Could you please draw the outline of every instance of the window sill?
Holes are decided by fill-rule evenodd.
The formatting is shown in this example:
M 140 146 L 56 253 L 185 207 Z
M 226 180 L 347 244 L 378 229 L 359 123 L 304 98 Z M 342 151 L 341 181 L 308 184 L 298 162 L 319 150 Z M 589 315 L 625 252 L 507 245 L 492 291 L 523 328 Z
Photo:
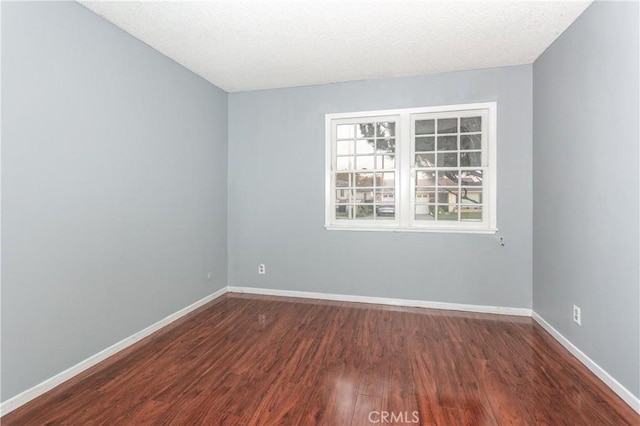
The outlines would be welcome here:
M 474 234 L 486 234 L 490 235 L 494 234 L 499 230 L 496 228 L 433 228 L 409 227 L 400 227 L 396 226 L 380 227 L 368 227 L 364 226 L 360 227 L 331 225 L 325 225 L 325 229 L 331 231 L 354 231 L 377 232 L 393 232 L 424 233 L 451 233 Z

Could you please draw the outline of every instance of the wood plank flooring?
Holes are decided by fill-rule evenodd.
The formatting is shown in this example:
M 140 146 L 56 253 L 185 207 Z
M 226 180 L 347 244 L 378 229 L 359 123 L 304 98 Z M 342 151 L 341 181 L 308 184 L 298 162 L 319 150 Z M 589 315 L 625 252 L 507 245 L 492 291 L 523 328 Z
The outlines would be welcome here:
M 260 296 L 227 294 L 0 419 L 3 425 L 71 424 L 148 425 L 164 424 L 187 425 L 328 425 L 421 424 L 426 425 L 519 424 L 640 425 L 640 417 L 596 378 L 530 318 Z

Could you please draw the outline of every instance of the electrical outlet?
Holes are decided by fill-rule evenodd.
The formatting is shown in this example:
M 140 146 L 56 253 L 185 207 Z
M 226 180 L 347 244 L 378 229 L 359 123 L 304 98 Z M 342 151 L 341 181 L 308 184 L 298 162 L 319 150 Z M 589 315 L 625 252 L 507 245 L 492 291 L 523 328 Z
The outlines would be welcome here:
M 573 321 L 579 325 L 580 327 L 581 325 L 581 309 L 579 306 L 575 305 L 573 307 Z
M 265 264 L 259 264 L 258 269 L 258 274 L 262 274 L 262 275 L 266 274 L 266 269 Z
M 208 272 L 207 276 L 207 280 L 211 281 L 212 279 L 212 272 Z

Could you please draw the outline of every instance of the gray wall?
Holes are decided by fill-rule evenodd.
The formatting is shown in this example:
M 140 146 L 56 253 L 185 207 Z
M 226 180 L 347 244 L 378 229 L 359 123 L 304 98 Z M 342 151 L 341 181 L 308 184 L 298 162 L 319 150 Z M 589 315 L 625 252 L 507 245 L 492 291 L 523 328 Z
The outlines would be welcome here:
M 516 307 L 531 307 L 531 209 L 531 134 L 532 72 L 531 65 L 424 76 L 229 94 L 229 284 L 280 289 Z M 478 102 L 498 101 L 498 235 L 326 231 L 324 227 L 324 114 L 329 113 Z M 257 274 L 258 263 L 266 263 L 267 275 Z M 505 237 L 506 247 L 499 247 L 498 236 Z
M 639 64 L 638 3 L 607 3 L 595 2 L 533 65 L 534 87 L 534 264 L 533 309 L 634 394 L 640 396 L 640 315 L 639 236 Z M 582 327 L 575 325 L 570 317 L 573 303 L 582 307 Z
M 226 285 L 227 94 L 75 3 L 3 3 L 2 20 L 2 267 L 2 397 L 3 401 Z M 207 271 L 213 272 L 213 283 L 206 281 Z

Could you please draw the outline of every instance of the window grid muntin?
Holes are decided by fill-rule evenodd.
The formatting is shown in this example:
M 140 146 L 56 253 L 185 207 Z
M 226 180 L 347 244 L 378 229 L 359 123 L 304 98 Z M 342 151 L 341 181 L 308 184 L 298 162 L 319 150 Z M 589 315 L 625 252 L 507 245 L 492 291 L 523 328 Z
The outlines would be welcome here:
M 326 183 L 326 229 L 381 230 L 385 229 L 405 231 L 466 232 L 490 234 L 496 232 L 496 151 L 496 127 L 497 119 L 495 102 L 484 103 L 378 111 L 326 114 L 326 162 L 327 166 Z M 428 151 L 414 151 L 415 144 L 414 126 L 412 120 L 413 115 L 429 113 L 434 117 L 439 113 L 450 114 L 451 110 L 458 116 L 456 132 L 458 153 L 465 150 L 462 144 L 462 136 L 479 134 L 472 128 L 463 128 L 471 124 L 462 122 L 464 117 L 478 116 L 482 111 L 483 118 L 482 162 L 486 165 L 486 157 L 490 158 L 490 167 L 469 166 L 468 169 L 482 170 L 483 174 L 482 203 L 485 221 L 468 223 L 460 222 L 439 224 L 414 222 L 412 219 L 414 206 L 414 181 L 413 177 L 415 154 Z M 331 162 L 335 160 L 330 151 L 334 139 L 330 139 L 333 121 L 359 119 L 366 120 L 371 117 L 379 117 L 384 115 L 399 115 L 400 127 L 396 122 L 396 163 L 394 169 L 397 173 L 395 200 L 399 208 L 396 213 L 397 224 L 383 227 L 376 225 L 357 227 L 347 223 L 337 224 L 335 228 L 332 226 L 333 206 L 330 193 L 332 175 Z M 460 198 L 458 206 L 462 209 L 466 208 L 465 201 Z M 436 127 L 429 135 L 440 135 Z M 469 187 L 470 192 L 478 191 L 480 187 Z M 428 134 L 419 131 L 418 136 Z M 475 150 L 472 143 L 469 150 Z M 403 135 L 411 138 L 403 140 Z M 479 150 L 476 142 L 475 151 Z
M 411 144 L 412 180 L 410 222 L 414 224 L 429 224 L 446 222 L 450 223 L 454 221 L 440 219 L 439 206 L 456 206 L 457 224 L 474 223 L 486 224 L 488 220 L 488 213 L 482 203 L 469 204 L 463 203 L 461 198 L 463 189 L 473 188 L 482 190 L 481 196 L 483 203 L 486 198 L 486 192 L 485 179 L 488 175 L 487 138 L 488 114 L 486 110 L 469 110 L 411 114 Z M 430 188 L 417 185 L 417 177 L 419 171 L 434 171 L 436 175 L 435 185 L 431 186 L 435 195 L 435 203 L 423 203 L 419 201 L 416 195 L 419 189 Z M 461 177 L 464 171 L 482 171 L 482 185 L 476 186 L 463 185 Z M 480 117 L 480 131 L 462 132 L 462 119 Z M 462 166 L 462 154 L 480 152 L 481 162 L 480 166 Z M 453 171 L 458 172 L 457 185 L 442 185 L 439 176 L 441 171 Z M 462 142 L 463 136 L 472 136 L 480 134 L 480 149 L 463 149 Z M 456 189 L 457 197 L 457 203 L 441 203 L 440 198 L 441 188 Z M 417 151 L 418 138 L 434 137 L 433 151 Z M 419 218 L 416 212 L 417 206 L 426 206 L 429 211 L 432 206 L 435 210 L 433 219 L 427 219 Z M 456 119 L 456 132 L 440 132 L 440 120 L 447 120 Z M 455 137 L 456 150 L 440 150 L 441 137 Z M 433 155 L 435 165 L 430 167 L 418 165 L 416 160 L 420 154 L 426 154 Z M 472 207 L 480 208 L 481 213 L 480 220 L 472 220 L 463 217 L 463 209 L 468 212 Z M 440 157 L 446 158 L 445 154 L 456 154 L 456 166 L 445 166 L 440 164 Z M 419 131 L 417 122 L 428 122 L 433 120 L 433 132 L 427 133 Z
M 348 189 L 353 191 L 353 201 L 349 203 L 337 202 L 336 191 L 331 194 L 332 214 L 333 220 L 346 223 L 363 222 L 376 222 L 380 221 L 398 223 L 398 217 L 398 147 L 399 120 L 397 116 L 372 116 L 354 119 L 334 120 L 332 124 L 332 170 L 331 186 L 333 192 L 338 189 Z M 338 142 L 353 141 L 353 154 L 337 155 Z M 372 185 L 366 186 L 359 186 L 357 181 L 356 174 L 373 174 Z M 358 157 L 374 157 L 373 168 L 358 169 Z M 358 141 L 373 141 L 372 153 L 359 153 Z M 393 202 L 377 202 L 377 193 L 393 190 Z M 353 158 L 352 169 L 337 169 L 338 158 Z M 338 126 L 352 126 L 352 137 L 346 137 L 338 138 Z M 349 174 L 349 187 L 337 187 L 337 174 Z M 378 214 L 378 207 L 387 207 L 394 206 L 394 214 L 391 220 L 387 217 Z M 392 124 L 394 134 L 380 135 L 378 123 Z M 393 143 L 393 151 L 389 152 L 379 149 L 379 140 L 389 141 L 388 144 Z M 362 125 L 373 124 L 373 134 L 369 135 L 363 133 L 357 126 Z M 358 192 L 372 194 L 371 202 L 358 202 Z M 370 206 L 372 210 L 371 216 L 363 219 L 357 216 L 362 207 L 368 209 Z M 383 168 L 386 156 L 393 158 L 393 168 Z M 393 174 L 393 186 L 385 186 L 385 177 L 389 174 Z M 337 209 L 344 206 L 347 212 L 347 217 L 338 217 Z M 382 179 L 378 183 L 378 175 Z

